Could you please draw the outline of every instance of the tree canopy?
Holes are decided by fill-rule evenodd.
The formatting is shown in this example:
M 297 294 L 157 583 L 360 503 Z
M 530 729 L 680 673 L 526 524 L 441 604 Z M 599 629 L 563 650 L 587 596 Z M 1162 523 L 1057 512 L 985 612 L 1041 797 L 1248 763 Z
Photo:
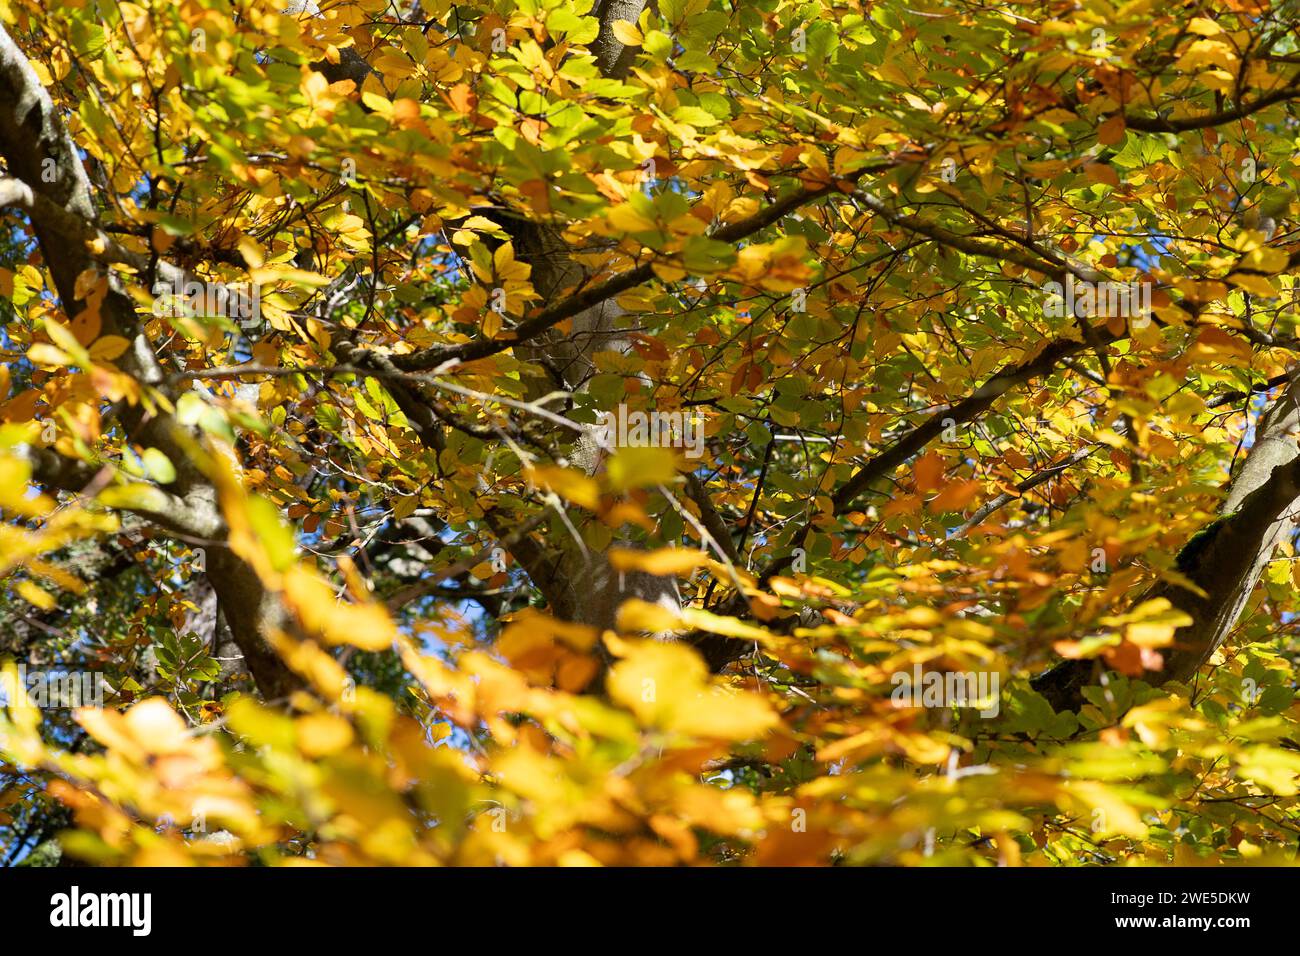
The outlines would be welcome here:
M 1291 861 L 1300 827 L 1294 519 L 1299 498 L 1300 6 L 1289 2 L 626 0 L 0 0 L 0 654 L 6 657 L 0 728 L 0 838 L 7 863 L 445 865 L 1177 864 Z

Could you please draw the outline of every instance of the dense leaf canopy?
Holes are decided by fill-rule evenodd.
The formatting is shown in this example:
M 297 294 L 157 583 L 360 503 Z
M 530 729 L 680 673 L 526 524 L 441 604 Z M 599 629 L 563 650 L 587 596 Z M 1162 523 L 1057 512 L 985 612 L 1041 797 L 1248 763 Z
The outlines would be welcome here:
M 10 658 L 0 730 L 0 832 L 8 862 L 434 864 L 1010 864 L 1280 862 L 1294 857 L 1300 803 L 1292 511 L 1299 503 L 1296 267 L 1300 266 L 1300 10 L 1294 2 L 686 0 L 414 0 L 0 1 L 0 650 Z M 85 674 L 103 706 L 63 707 Z

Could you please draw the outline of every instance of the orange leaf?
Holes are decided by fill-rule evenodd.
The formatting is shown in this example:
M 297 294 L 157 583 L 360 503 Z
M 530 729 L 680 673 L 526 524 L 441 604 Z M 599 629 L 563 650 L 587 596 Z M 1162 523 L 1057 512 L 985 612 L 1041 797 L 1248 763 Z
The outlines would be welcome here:
M 1100 126 L 1097 134 L 1098 142 L 1103 145 L 1113 145 L 1119 142 L 1124 138 L 1126 125 L 1122 114 L 1117 114 L 1109 119 Z
M 458 83 L 449 90 L 447 95 L 449 103 L 456 112 L 466 116 L 473 111 L 477 103 L 477 96 L 466 83 Z
M 936 452 L 930 452 L 916 459 L 913 466 L 915 485 L 918 491 L 931 491 L 938 488 L 943 477 L 945 468 L 943 458 Z
M 961 511 L 978 493 L 982 484 L 978 481 L 967 479 L 949 483 L 929 504 L 930 511 L 936 513 Z

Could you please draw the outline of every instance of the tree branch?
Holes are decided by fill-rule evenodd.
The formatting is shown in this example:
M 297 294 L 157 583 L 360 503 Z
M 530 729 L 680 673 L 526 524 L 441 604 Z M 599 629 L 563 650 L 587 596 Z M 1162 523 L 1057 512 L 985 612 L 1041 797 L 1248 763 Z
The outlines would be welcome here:
M 1159 581 L 1138 598 L 1139 602 L 1162 597 L 1192 618 L 1192 623 L 1175 631 L 1173 646 L 1164 654 L 1163 669 L 1145 674 L 1145 679 L 1156 684 L 1186 680 L 1213 654 L 1234 627 L 1275 548 L 1294 530 L 1294 516 L 1300 506 L 1300 451 L 1293 436 L 1300 427 L 1300 374 L 1263 415 L 1256 429 L 1257 437 L 1239 474 L 1231 481 L 1218 518 L 1191 538 L 1177 556 L 1177 570 L 1202 593 L 1170 581 Z M 1082 692 L 1100 666 L 1094 659 L 1068 660 L 1036 677 L 1032 685 L 1058 710 L 1075 709 L 1083 703 Z

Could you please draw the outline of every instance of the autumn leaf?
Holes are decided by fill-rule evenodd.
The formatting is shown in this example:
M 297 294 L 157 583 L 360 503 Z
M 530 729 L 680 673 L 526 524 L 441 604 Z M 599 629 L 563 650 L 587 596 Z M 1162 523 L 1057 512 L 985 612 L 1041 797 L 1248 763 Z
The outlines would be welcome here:
M 680 645 L 646 641 L 635 642 L 607 637 L 606 642 L 620 661 L 610 671 L 608 686 L 612 698 L 632 711 L 642 723 L 672 732 L 696 736 L 729 739 L 746 739 L 761 735 L 777 723 L 775 715 L 762 699 L 743 693 L 733 693 L 708 684 L 703 661 L 692 651 Z

